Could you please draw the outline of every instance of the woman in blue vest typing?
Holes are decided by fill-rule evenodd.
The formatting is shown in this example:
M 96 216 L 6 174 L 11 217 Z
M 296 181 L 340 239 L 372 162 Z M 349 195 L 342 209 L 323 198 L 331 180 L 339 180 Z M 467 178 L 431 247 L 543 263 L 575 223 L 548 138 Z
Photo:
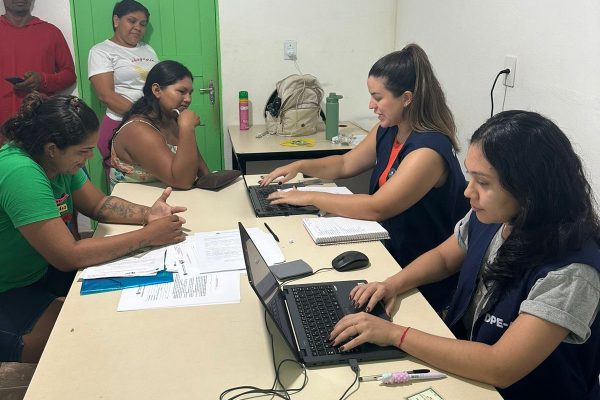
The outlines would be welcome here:
M 341 344 L 353 336 L 342 348 L 348 350 L 363 342 L 395 346 L 439 369 L 496 386 L 504 399 L 600 399 L 600 322 L 598 316 L 600 293 L 600 222 L 594 207 L 592 190 L 584 174 L 582 164 L 564 133 L 551 121 L 534 112 L 506 111 L 491 118 L 474 133 L 465 161 L 471 179 L 465 192 L 473 209 L 457 224 L 454 235 L 437 247 L 418 258 L 400 272 L 382 282 L 357 287 L 351 295 L 353 302 L 371 308 L 381 299 L 391 313 L 397 296 L 414 287 L 435 281 L 460 271 L 458 286 L 445 320 L 459 340 L 447 339 L 379 319 L 367 313 L 354 314 L 341 320 L 331 333 L 334 344 Z
M 316 192 L 294 191 L 272 193 L 270 198 L 274 204 L 314 205 L 323 211 L 351 218 L 380 221 L 392 237 L 384 244 L 401 266 L 406 265 L 422 254 L 438 245 L 450 235 L 455 224 L 468 209 L 468 204 L 462 195 L 466 182 L 455 153 L 458 149 L 454 119 L 446 103 L 445 96 L 424 50 L 416 44 L 410 44 L 403 49 L 384 56 L 374 64 L 369 72 L 367 84 L 371 97 L 369 107 L 377 114 L 379 121 L 363 141 L 348 153 L 318 159 L 300 160 L 274 170 L 260 182 L 265 186 L 281 176 L 284 183 L 301 172 L 311 176 L 328 179 L 348 178 L 373 169 L 368 194 L 340 195 Z M 456 285 L 456 276 L 419 288 L 431 305 L 439 311 L 445 308 Z

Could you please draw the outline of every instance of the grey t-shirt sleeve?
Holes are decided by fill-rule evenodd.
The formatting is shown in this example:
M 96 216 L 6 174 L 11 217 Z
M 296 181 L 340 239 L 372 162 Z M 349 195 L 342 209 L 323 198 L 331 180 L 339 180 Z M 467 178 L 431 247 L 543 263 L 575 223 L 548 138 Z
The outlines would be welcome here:
M 551 272 L 536 282 L 530 291 L 526 300 L 521 303 L 519 312 L 530 314 L 565 328 L 571 331 L 563 342 L 577 344 L 584 343 L 591 335 L 590 327 L 599 311 L 600 289 L 600 273 L 591 266 L 583 264 L 571 264 Z
M 473 210 L 469 210 L 465 216 L 455 224 L 454 233 L 458 240 L 459 246 L 466 252 L 468 248 L 468 233 L 469 221 Z

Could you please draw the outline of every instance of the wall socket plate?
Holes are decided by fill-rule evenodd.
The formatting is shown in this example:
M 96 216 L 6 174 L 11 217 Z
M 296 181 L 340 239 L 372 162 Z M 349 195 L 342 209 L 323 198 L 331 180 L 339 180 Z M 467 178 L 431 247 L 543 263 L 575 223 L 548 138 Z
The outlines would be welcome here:
M 297 44 L 296 40 L 285 40 L 283 44 L 284 56 L 284 60 L 296 60 L 297 58 Z
M 508 87 L 514 87 L 515 83 L 516 68 L 517 58 L 516 56 L 508 55 L 505 56 L 504 66 L 505 70 L 506 68 L 510 69 L 510 73 L 505 75 L 504 81 L 504 85 Z

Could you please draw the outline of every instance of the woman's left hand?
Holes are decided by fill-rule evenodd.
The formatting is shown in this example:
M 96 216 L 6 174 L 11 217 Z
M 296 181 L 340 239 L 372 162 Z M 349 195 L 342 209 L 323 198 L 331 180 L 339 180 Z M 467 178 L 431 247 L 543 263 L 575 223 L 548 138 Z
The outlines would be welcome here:
M 330 338 L 333 342 L 333 345 L 337 346 L 344 343 L 340 350 L 347 351 L 359 345 L 367 342 L 382 346 L 395 345 L 399 342 L 402 332 L 402 327 L 368 313 L 362 312 L 347 315 L 338 322 L 331 333 Z
M 147 215 L 146 223 L 150 223 L 154 220 L 167 216 L 186 211 L 187 209 L 186 207 L 176 206 L 171 206 L 167 204 L 167 200 L 170 195 L 172 191 L 172 187 L 166 187 L 161 196 L 157 199 L 150 209 Z M 179 219 L 185 224 L 185 219 L 179 216 Z
M 283 191 L 277 191 L 270 194 L 267 199 L 271 201 L 270 205 L 271 204 L 288 204 L 298 206 L 304 206 L 313 204 L 313 193 L 306 191 L 300 191 L 296 189 L 291 190 Z

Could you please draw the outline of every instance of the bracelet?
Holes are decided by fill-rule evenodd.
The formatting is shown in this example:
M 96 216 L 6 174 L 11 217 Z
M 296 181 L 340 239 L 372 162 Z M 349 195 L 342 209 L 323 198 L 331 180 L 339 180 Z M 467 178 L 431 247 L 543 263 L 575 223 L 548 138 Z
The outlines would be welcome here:
M 403 333 L 397 346 L 398 348 L 402 348 L 401 347 L 404 341 L 408 331 L 409 331 L 410 327 L 407 327 Z

